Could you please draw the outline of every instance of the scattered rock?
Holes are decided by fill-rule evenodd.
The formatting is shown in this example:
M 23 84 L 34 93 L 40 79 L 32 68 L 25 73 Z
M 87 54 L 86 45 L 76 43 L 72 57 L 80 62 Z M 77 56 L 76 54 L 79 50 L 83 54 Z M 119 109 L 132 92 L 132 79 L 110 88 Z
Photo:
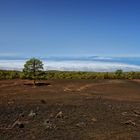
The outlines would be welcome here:
M 120 113 L 124 116 L 125 116 L 129 113 L 125 112 Z
M 124 124 L 129 125 L 136 126 L 136 123 L 134 121 L 130 120 L 129 120 L 125 122 L 124 123 Z
M 135 112 L 133 113 L 139 116 L 140 116 L 140 111 L 136 110 L 132 111 Z
M 52 112 L 50 115 L 49 113 L 49 118 L 54 118 L 55 116 Z
M 80 122 L 76 124 L 77 127 L 82 128 L 86 126 L 87 125 L 83 122 Z
M 18 85 L 18 83 L 16 82 L 14 82 L 14 85 Z
M 32 111 L 34 110 L 31 110 L 28 116 L 30 117 L 34 117 L 38 114 Z
M 45 129 L 48 129 L 46 130 L 51 129 L 55 129 L 56 127 L 56 125 L 55 125 L 51 122 L 50 121 L 48 118 L 47 120 L 45 120 L 43 124 L 45 127 Z
M 71 91 L 71 89 L 66 87 L 65 89 L 64 87 L 64 91 Z
M 40 100 L 42 104 L 46 104 L 46 101 L 42 99 L 43 100 Z
M 15 121 L 12 126 L 12 128 L 16 127 L 20 128 L 24 128 L 24 123 L 19 121 Z
M 97 120 L 94 116 L 91 120 L 93 122 L 97 122 Z
M 36 137 L 32 134 L 31 138 L 32 137 L 31 139 L 33 140 L 36 140 Z
M 56 118 L 63 118 L 64 116 L 62 111 L 61 110 L 58 114 L 57 112 Z
M 39 105 L 38 107 L 37 105 L 36 110 L 39 111 L 40 109 Z
M 24 113 L 20 113 L 19 116 L 20 117 L 25 117 Z
M 114 107 L 110 104 L 107 106 L 111 109 L 114 109 Z
M 8 104 L 14 104 L 14 101 L 8 101 Z

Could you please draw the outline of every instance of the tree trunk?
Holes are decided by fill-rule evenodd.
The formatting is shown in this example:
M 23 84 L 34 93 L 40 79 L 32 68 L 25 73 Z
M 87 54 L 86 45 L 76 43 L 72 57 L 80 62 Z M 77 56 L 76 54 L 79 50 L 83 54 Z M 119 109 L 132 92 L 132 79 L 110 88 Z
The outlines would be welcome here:
M 36 86 L 36 80 L 34 78 L 33 83 L 33 85 Z
M 35 62 L 34 60 L 33 67 L 33 73 L 34 77 L 33 81 L 34 87 L 36 84 L 36 76 L 35 78 L 36 74 L 35 66 Z

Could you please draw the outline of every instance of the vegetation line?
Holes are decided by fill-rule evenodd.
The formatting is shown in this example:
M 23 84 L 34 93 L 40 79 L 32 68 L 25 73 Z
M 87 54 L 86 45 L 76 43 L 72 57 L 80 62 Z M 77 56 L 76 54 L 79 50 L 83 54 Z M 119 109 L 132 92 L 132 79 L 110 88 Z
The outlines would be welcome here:
M 118 70 L 115 72 L 78 72 L 62 71 L 41 71 L 37 74 L 36 79 L 40 80 L 55 79 L 140 79 L 140 72 L 123 72 L 122 70 Z M 34 76 L 32 75 L 25 74 L 24 72 L 11 70 L 0 70 L 0 80 L 5 79 L 34 79 Z

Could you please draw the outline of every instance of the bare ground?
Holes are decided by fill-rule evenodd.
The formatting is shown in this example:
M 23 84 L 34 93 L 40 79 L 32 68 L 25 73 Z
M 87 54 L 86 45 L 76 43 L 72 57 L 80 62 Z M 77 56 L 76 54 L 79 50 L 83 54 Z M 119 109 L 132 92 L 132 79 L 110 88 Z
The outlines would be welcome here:
M 2 80 L 0 83 L 0 140 L 140 140 L 140 80 L 54 80 L 42 81 L 35 87 L 30 84 L 30 81 L 22 80 Z

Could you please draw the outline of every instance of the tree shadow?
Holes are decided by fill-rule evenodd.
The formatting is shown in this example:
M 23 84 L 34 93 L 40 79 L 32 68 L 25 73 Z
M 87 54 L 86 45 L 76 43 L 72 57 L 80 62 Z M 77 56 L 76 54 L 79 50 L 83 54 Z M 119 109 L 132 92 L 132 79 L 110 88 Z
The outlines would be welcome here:
M 48 86 L 52 84 L 49 83 L 39 82 L 34 85 L 33 83 L 24 83 L 24 85 L 31 86 Z
M 40 82 L 35 84 L 38 86 L 47 86 L 52 85 L 50 83 L 46 83 Z

